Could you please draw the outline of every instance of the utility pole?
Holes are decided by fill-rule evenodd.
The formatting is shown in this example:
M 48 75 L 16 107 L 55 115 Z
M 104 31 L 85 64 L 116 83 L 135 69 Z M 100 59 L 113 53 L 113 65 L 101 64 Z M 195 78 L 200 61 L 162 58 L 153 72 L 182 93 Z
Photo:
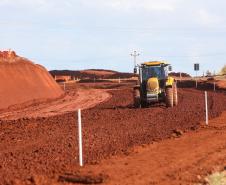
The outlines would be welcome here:
M 136 52 L 138 51 L 133 51 L 135 52 L 131 53 L 131 56 L 134 57 L 134 67 L 136 67 L 136 60 L 137 56 L 141 55 L 138 53 Z

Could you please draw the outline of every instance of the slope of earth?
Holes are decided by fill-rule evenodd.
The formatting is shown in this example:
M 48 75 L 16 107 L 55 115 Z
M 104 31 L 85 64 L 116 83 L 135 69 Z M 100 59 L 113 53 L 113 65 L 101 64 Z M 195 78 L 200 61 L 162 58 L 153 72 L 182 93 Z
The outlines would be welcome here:
M 19 104 L 27 102 L 31 102 L 35 100 L 54 99 L 59 97 L 63 95 L 63 92 L 45 68 L 39 65 L 36 65 L 26 59 L 16 56 L 12 56 L 6 53 L 6 56 L 0 58 L 0 109 L 4 109 L 10 106 Z
M 111 97 L 111 95 L 104 90 L 99 89 L 95 89 L 77 88 L 73 90 L 70 90 L 70 92 L 67 92 L 65 96 L 56 100 L 46 101 L 45 101 L 41 103 L 36 103 L 29 106 L 25 107 L 19 109 L 17 108 L 10 110 L 10 109 L 0 112 L 0 119 L 3 120 L 11 120 L 24 119 L 39 118 L 43 118 L 56 115 L 61 115 L 66 113 L 73 112 L 78 109 L 85 109 L 93 107 L 98 104 L 104 101 L 105 101 Z
M 179 95 L 180 103 L 177 107 L 171 108 L 167 108 L 163 105 L 157 105 L 152 107 L 141 109 L 134 109 L 132 105 L 132 89 L 127 87 L 108 90 L 112 95 L 111 99 L 93 108 L 82 111 L 83 129 L 83 144 L 85 164 L 91 164 L 96 165 L 92 168 L 101 170 L 102 166 L 98 165 L 102 159 L 108 159 L 113 156 L 127 155 L 132 156 L 134 152 L 133 148 L 137 146 L 142 146 L 169 138 L 176 137 L 178 133 L 183 133 L 192 130 L 197 130 L 200 126 L 200 121 L 204 120 L 204 95 L 203 91 L 191 89 L 179 89 Z M 0 121 L 0 184 L 45 184 L 41 181 L 47 181 L 47 184 L 61 184 L 62 176 L 70 174 L 79 176 L 83 171 L 78 167 L 77 123 L 76 112 L 69 113 L 43 118 L 34 118 L 14 120 Z M 209 92 L 209 102 L 210 118 L 219 116 L 222 111 L 226 109 L 226 96 L 222 93 L 215 93 Z M 166 163 L 166 167 L 163 169 L 167 171 L 167 164 L 170 171 L 170 163 L 164 160 L 171 156 L 174 160 L 174 152 L 186 151 L 181 144 L 181 150 L 179 144 L 175 143 L 176 149 L 170 154 L 171 150 L 162 150 L 169 153 L 160 155 L 156 152 L 155 156 L 159 156 L 163 163 L 159 166 L 153 161 L 157 168 L 163 168 Z M 108 169 L 109 174 L 105 174 L 110 178 L 108 182 L 113 184 L 118 182 Z M 196 140 L 191 139 L 192 149 L 196 150 Z M 85 169 L 84 173 L 89 173 L 89 166 Z M 184 153 L 185 158 L 189 157 L 190 153 Z M 105 168 L 111 168 L 108 163 Z M 152 146 L 158 148 L 157 143 Z M 118 184 L 123 184 L 121 179 Z M 138 175 L 141 169 L 137 170 Z M 162 151 L 160 146 L 159 152 Z M 134 174 L 126 174 L 129 176 Z
M 222 88 L 226 88 L 226 80 L 225 79 L 223 80 L 218 80 L 216 83 L 217 86 L 222 89 Z

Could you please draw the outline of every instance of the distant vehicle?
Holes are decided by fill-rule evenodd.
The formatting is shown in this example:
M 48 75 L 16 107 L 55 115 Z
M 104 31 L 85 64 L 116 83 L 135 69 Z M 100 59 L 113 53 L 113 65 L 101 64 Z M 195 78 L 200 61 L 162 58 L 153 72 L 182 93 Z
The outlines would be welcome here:
M 178 104 L 178 100 L 177 87 L 176 82 L 174 78 L 168 76 L 168 71 L 172 71 L 172 67 L 168 63 L 161 61 L 154 61 L 150 62 L 146 62 L 140 65 L 137 65 L 134 69 L 134 74 L 135 72 L 136 74 L 138 69 L 139 77 L 139 83 L 134 88 L 134 106 L 137 107 L 145 107 L 149 105 L 150 104 L 158 102 L 165 102 L 166 106 L 168 107 L 172 107 L 177 105 Z

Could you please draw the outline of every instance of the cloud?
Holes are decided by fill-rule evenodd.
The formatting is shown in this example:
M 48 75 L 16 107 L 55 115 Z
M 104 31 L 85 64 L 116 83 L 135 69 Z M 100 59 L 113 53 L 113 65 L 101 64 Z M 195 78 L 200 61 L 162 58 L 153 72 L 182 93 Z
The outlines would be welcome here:
M 159 1 L 153 0 L 106 0 L 97 0 L 90 2 L 89 0 L 85 0 L 84 2 L 83 0 L 83 4 L 87 6 L 91 6 L 90 5 L 98 7 L 102 6 L 110 8 L 115 10 L 131 12 L 135 10 L 154 11 L 174 11 L 176 3 L 180 1 L 176 0 L 157 0 Z
M 168 3 L 160 1 L 141 1 L 135 0 L 131 1 L 125 0 L 123 1 L 109 2 L 109 5 L 113 7 L 113 8 L 120 9 L 128 10 L 133 11 L 134 9 L 138 9 L 150 11 L 150 10 L 157 11 L 173 11 L 174 9 L 174 7 L 172 3 L 168 2 Z
M 59 10 L 65 10 L 65 8 L 71 7 L 73 1 L 69 0 L 60 1 L 60 0 L 23 0 L 0 0 L 0 7 L 3 6 L 14 7 L 18 9 L 27 9 L 35 11 L 46 12 L 50 12 L 54 10 L 54 11 Z
M 204 25 L 208 25 L 206 26 L 211 25 L 209 26 L 213 25 L 220 24 L 223 20 L 220 16 L 213 14 L 204 9 L 200 9 L 198 12 L 199 18 L 200 23 Z
M 1 6 L 6 5 L 12 5 L 16 6 L 21 5 L 30 5 L 34 6 L 37 5 L 46 5 L 51 1 L 45 0 L 37 0 L 33 1 L 25 0 L 1 0 L 0 3 Z

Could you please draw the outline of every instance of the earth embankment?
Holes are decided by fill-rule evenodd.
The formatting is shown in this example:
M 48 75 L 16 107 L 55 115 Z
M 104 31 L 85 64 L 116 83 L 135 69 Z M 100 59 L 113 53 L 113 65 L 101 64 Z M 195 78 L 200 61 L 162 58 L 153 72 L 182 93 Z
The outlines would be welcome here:
M 52 99 L 57 98 L 63 95 L 63 91 L 61 89 L 48 72 L 43 66 L 37 65 L 26 59 L 20 57 L 14 56 L 8 56 L 0 57 L 0 109 L 5 109 L 11 106 L 20 104 L 32 101 L 44 99 Z

